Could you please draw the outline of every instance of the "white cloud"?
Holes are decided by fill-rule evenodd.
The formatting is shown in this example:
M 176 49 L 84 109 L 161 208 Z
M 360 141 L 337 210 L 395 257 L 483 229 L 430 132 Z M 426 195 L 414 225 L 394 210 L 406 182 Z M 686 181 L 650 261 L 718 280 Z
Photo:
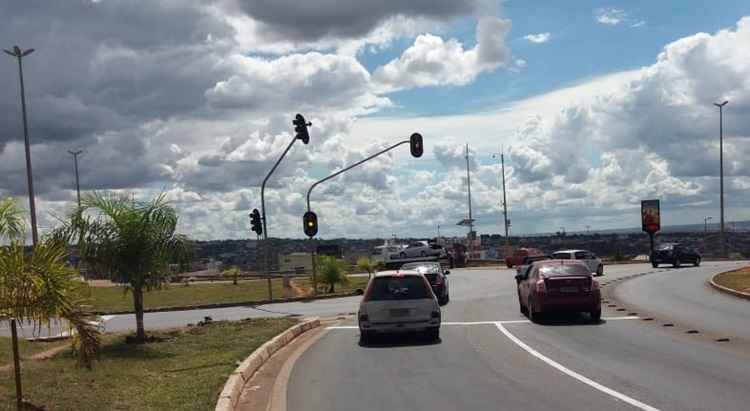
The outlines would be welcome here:
M 596 11 L 595 16 L 597 22 L 601 24 L 610 25 L 617 25 L 623 22 L 628 18 L 628 14 L 624 10 L 620 9 L 612 8 L 601 8 Z
M 544 43 L 548 41 L 551 37 L 551 33 L 547 32 L 542 33 L 530 34 L 529 34 L 523 37 L 525 39 L 530 42 L 539 44 L 540 43 Z
M 510 52 L 505 43 L 505 38 L 511 26 L 510 21 L 492 17 L 482 17 L 477 24 L 477 44 L 473 49 L 465 50 L 462 44 L 454 39 L 444 40 L 440 37 L 429 34 L 424 34 L 417 37 L 413 45 L 404 51 L 400 57 L 376 69 L 373 77 L 380 92 L 389 92 L 411 88 L 442 85 L 464 85 L 474 80 L 481 72 L 493 70 L 500 66 L 507 64 L 511 56 Z

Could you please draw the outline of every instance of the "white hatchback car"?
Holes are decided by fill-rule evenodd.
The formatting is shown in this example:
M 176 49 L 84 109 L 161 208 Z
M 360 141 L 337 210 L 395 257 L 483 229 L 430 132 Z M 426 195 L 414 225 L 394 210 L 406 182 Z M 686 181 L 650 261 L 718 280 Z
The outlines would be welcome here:
M 584 250 L 562 250 L 554 252 L 551 256 L 552 259 L 563 259 L 580 260 L 587 265 L 591 273 L 593 273 L 597 276 L 603 276 L 603 264 L 600 258 L 599 258 L 592 252 Z
M 358 315 L 361 343 L 366 344 L 374 334 L 413 332 L 421 332 L 427 335 L 431 340 L 438 340 L 441 322 L 441 311 L 437 300 L 427 279 L 417 271 L 407 270 L 403 271 L 386 271 L 377 273 L 369 282 L 363 296 L 359 309 Z

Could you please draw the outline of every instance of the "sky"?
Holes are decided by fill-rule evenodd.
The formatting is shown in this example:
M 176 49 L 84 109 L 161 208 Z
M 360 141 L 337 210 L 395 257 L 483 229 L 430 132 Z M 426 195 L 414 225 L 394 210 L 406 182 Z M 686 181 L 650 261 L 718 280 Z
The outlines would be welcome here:
M 467 233 L 455 223 L 467 217 L 466 144 L 469 149 L 473 213 L 478 233 L 501 233 L 502 201 L 497 153 L 504 151 L 508 209 L 512 234 L 638 227 L 641 199 L 661 199 L 663 225 L 701 223 L 706 216 L 719 221 L 719 117 L 714 102 L 729 100 L 724 110 L 724 156 L 726 220 L 750 220 L 750 4 L 745 1 L 654 1 L 386 0 L 311 0 L 303 2 L 288 0 L 72 0 L 64 2 L 32 0 L 0 3 L 2 47 L 35 48 L 23 61 L 40 231 L 50 230 L 75 204 L 75 175 L 70 150 L 85 150 L 79 158 L 81 190 L 117 191 L 145 201 L 163 192 L 180 213 L 179 231 L 199 240 L 251 237 L 248 212 L 260 206 L 260 183 L 294 136 L 292 119 L 299 112 L 311 122 L 309 144 L 295 143 L 268 183 L 266 193 L 269 236 L 301 238 L 306 191 L 317 180 L 419 131 L 424 137 L 425 155 L 414 159 L 404 145 L 317 187 L 311 194 L 311 208 L 319 215 L 320 238 L 426 237 Z M 17 62 L 3 53 L 0 70 L 0 197 L 13 196 L 28 205 Z

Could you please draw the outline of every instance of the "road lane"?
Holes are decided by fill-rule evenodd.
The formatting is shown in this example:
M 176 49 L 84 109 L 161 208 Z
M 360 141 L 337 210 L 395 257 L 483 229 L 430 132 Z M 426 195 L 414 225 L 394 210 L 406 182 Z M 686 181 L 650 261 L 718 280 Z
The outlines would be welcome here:
M 302 355 L 291 374 L 287 401 L 290 410 L 478 409 L 638 409 L 562 373 L 518 346 L 495 327 L 477 324 L 443 327 L 441 344 L 425 345 L 417 341 L 373 348 L 357 345 L 357 329 L 332 330 Z M 645 321 L 608 321 L 598 325 L 586 325 L 578 318 L 564 318 L 546 325 L 521 323 L 504 326 L 527 345 L 574 372 L 645 404 L 660 409 L 743 409 L 750 400 L 746 387 L 750 377 L 750 355 L 724 350 L 720 345 L 685 335 L 676 335 Z M 444 322 L 523 320 L 519 312 L 512 270 L 475 272 L 457 270 L 451 278 L 451 303 L 443 309 Z M 607 267 L 605 281 L 658 271 L 620 284 L 657 278 L 668 268 L 656 270 L 645 264 Z M 623 315 L 618 311 L 605 310 L 604 316 Z M 474 289 L 479 297 L 471 298 Z

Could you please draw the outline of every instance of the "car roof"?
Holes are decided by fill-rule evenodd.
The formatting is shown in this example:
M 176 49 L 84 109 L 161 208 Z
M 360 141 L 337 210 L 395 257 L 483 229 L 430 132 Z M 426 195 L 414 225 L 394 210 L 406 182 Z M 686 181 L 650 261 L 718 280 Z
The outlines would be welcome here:
M 586 265 L 580 260 L 558 259 L 550 259 L 548 260 L 542 260 L 534 262 L 534 265 L 542 266 L 565 265 Z
M 571 249 L 567 250 L 559 250 L 554 252 L 553 254 L 560 253 L 566 253 L 585 252 L 589 252 L 588 250 L 576 249 Z
M 390 270 L 386 271 L 382 271 L 375 274 L 374 278 L 383 277 L 390 277 L 398 275 L 403 276 L 419 276 L 423 275 L 418 271 L 414 270 Z

